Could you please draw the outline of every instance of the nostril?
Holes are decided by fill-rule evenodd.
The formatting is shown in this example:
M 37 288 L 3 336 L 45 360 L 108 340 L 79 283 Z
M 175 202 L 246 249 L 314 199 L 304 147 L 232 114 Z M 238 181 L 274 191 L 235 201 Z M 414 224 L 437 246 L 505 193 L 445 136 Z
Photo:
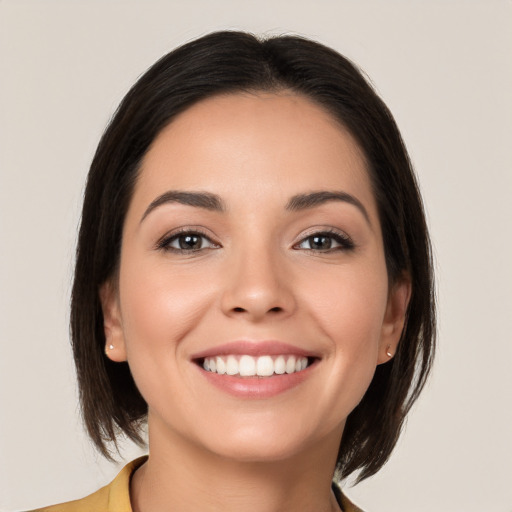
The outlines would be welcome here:
M 283 308 L 278 306 L 271 308 L 267 311 L 270 313 L 279 313 L 283 311 Z M 242 313 L 248 311 L 244 308 L 240 307 L 235 307 L 234 306 L 233 311 L 237 313 Z

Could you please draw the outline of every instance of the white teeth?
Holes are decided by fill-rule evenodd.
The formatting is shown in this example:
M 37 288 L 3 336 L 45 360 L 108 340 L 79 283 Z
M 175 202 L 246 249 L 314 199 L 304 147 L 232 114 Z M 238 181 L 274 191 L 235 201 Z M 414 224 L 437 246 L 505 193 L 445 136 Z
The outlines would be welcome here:
M 239 367 L 238 362 L 234 356 L 228 356 L 226 364 L 226 371 L 227 375 L 235 375 L 239 373 Z
M 254 376 L 256 373 L 256 363 L 253 357 L 247 355 L 243 355 L 239 361 L 239 372 L 240 376 Z
M 278 356 L 274 362 L 274 372 L 279 375 L 284 374 L 286 370 L 286 362 L 284 357 L 282 356 Z M 307 362 L 306 360 L 306 364 L 307 366 Z
M 272 358 L 269 356 L 262 356 L 257 358 L 257 376 L 271 376 L 274 372 L 274 364 Z
M 289 357 L 286 363 L 286 367 L 285 370 L 287 374 L 290 374 L 295 372 L 295 358 L 296 357 L 293 356 Z
M 215 359 L 214 358 L 210 358 L 210 362 L 212 360 L 215 360 L 216 363 L 216 373 L 221 374 L 225 374 L 226 372 L 226 365 L 224 360 L 220 357 L 216 357 Z
M 224 356 L 208 357 L 203 360 L 203 367 L 205 370 L 219 374 L 236 375 L 243 377 L 257 376 L 262 377 L 268 377 L 275 374 L 280 375 L 285 373 L 290 374 L 301 371 L 307 368 L 309 360 L 305 357 L 287 356 L 283 355 L 275 356 L 266 355 L 255 357 L 248 355 L 237 356 L 233 355 Z

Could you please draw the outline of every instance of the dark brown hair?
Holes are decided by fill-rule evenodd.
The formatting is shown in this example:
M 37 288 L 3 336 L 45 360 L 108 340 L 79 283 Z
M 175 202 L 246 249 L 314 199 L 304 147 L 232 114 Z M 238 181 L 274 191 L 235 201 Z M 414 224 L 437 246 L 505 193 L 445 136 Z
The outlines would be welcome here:
M 78 377 L 83 418 L 91 438 L 104 456 L 111 457 L 108 442 L 115 443 L 117 434 L 123 433 L 136 442 L 141 442 L 140 429 L 147 416 L 147 405 L 137 389 L 127 363 L 114 363 L 104 356 L 105 339 L 99 287 L 114 276 L 119 262 L 123 225 L 143 157 L 159 133 L 178 114 L 197 102 L 214 95 L 247 91 L 270 91 L 289 90 L 306 97 L 320 105 L 351 132 L 365 155 L 380 217 L 390 284 L 406 272 L 411 276 L 412 290 L 405 326 L 394 358 L 386 364 L 379 365 L 364 398 L 348 417 L 338 453 L 337 475 L 344 478 L 359 469 L 359 480 L 372 475 L 385 463 L 396 443 L 407 413 L 423 388 L 432 363 L 435 340 L 435 314 L 433 273 L 430 243 L 421 199 L 408 154 L 392 115 L 354 64 L 333 50 L 313 41 L 294 36 L 284 36 L 259 39 L 250 34 L 238 32 L 220 32 L 207 35 L 182 46 L 163 57 L 142 76 L 124 98 L 100 141 L 88 175 L 78 242 L 71 310 L 72 342 Z

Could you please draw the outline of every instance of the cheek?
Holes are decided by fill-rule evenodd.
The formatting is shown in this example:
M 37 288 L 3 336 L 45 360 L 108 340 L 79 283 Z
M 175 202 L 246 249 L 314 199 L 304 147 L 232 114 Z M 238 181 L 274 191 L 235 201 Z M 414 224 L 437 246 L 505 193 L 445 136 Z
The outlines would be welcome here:
M 363 395 L 372 378 L 377 365 L 382 328 L 387 305 L 388 282 L 386 273 L 367 267 L 366 272 L 344 272 L 336 275 L 327 276 L 323 281 L 316 280 L 315 286 L 310 286 L 308 296 L 309 311 L 314 323 L 330 345 L 329 356 L 332 360 L 332 378 L 346 389 L 350 388 L 354 391 L 345 395 L 355 397 L 356 403 Z M 381 268 L 377 264 L 376 269 Z
M 386 274 L 368 267 L 365 271 L 343 271 L 325 276 L 323 280 L 315 279 L 315 286 L 310 286 L 307 294 L 310 307 L 319 324 L 336 344 L 339 350 L 363 348 L 375 344 L 379 340 L 387 303 L 387 294 L 388 286 Z
M 179 267 L 173 269 L 165 262 L 160 261 L 149 263 L 133 258 L 121 265 L 120 290 L 123 331 L 128 362 L 135 381 L 140 392 L 152 410 L 162 411 L 177 408 L 187 411 L 187 400 L 174 391 L 188 382 L 189 376 L 186 372 L 186 365 L 182 364 L 186 357 L 184 353 L 182 341 L 195 329 L 210 307 L 213 297 L 212 288 L 202 276 L 192 274 Z
M 161 261 L 148 262 L 138 265 L 136 259 L 121 266 L 120 287 L 120 296 L 124 299 L 121 306 L 125 339 L 129 359 L 136 359 L 140 356 L 145 357 L 144 352 L 157 358 L 162 350 L 175 352 L 179 350 L 180 342 L 197 323 L 211 302 L 213 293 L 211 286 L 208 286 L 208 281 L 199 276 L 179 268 L 175 269 Z M 137 354 L 137 358 L 131 356 Z

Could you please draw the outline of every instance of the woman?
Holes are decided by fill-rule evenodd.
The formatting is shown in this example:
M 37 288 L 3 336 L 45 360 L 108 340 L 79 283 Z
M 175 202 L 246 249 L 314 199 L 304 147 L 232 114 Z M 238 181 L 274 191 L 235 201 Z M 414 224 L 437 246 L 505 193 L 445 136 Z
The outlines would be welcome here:
M 352 63 L 329 48 L 298 37 L 279 37 L 261 40 L 242 32 L 213 33 L 178 48 L 158 61 L 127 94 L 101 140 L 88 176 L 78 245 L 71 318 L 73 343 L 84 422 L 95 445 L 107 458 L 119 432 L 141 443 L 141 429 L 147 420 L 149 456 L 130 463 L 111 484 L 87 498 L 42 510 L 61 511 L 257 510 L 304 511 L 358 510 L 332 482 L 358 472 L 359 481 L 377 472 L 390 456 L 406 415 L 425 383 L 433 358 L 435 327 L 433 281 L 429 240 L 421 200 L 408 156 L 391 114 Z

